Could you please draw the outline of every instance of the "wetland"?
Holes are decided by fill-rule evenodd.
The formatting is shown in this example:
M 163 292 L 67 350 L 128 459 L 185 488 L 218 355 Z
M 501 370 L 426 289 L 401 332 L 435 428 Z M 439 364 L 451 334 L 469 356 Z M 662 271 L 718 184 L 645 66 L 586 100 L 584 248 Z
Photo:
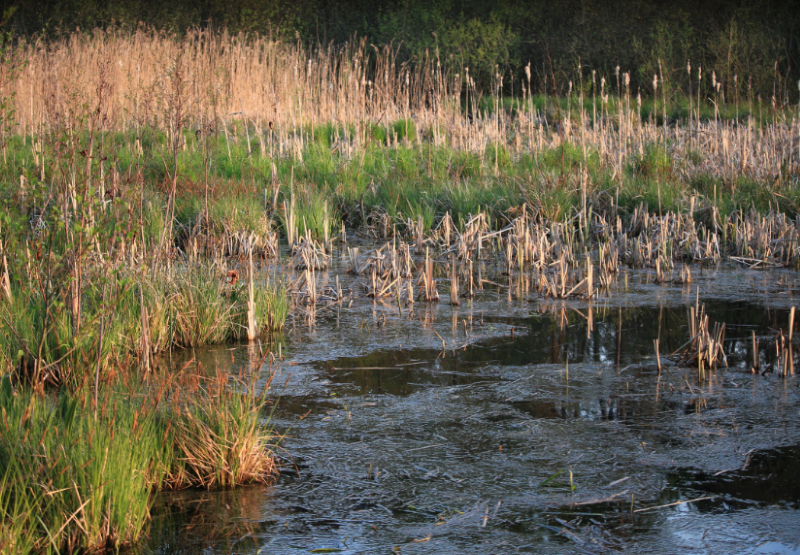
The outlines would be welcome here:
M 574 89 L 533 91 L 529 64 L 525 87 L 505 89 L 499 72 L 489 92 L 470 78 L 468 69 L 426 55 L 398 66 L 391 46 L 374 47 L 361 40 L 327 47 L 200 29 L 173 35 L 143 26 L 132 31 L 113 28 L 37 41 L 2 36 L 0 82 L 0 553 L 469 553 L 798 553 L 800 526 L 796 475 L 799 438 L 796 316 L 800 259 L 800 105 L 792 104 L 785 80 L 774 82 L 784 101 L 724 91 L 696 69 L 675 85 L 661 74 L 646 99 L 630 88 L 630 69 L 602 76 L 577 66 Z
M 652 271 L 628 271 L 627 286 L 593 302 L 543 302 L 535 294 L 509 299 L 507 287 L 489 288 L 462 306 L 432 305 L 401 316 L 397 308 L 362 302 L 318 317 L 314 328 L 288 326 L 282 338 L 284 358 L 274 382 L 271 424 L 282 434 L 281 475 L 273 487 L 231 492 L 161 494 L 154 509 L 153 536 L 145 553 L 381 553 L 604 553 L 795 553 L 798 548 L 797 448 L 800 437 L 797 378 L 772 371 L 753 374 L 752 333 L 764 344 L 788 323 L 798 286 L 794 272 L 743 271 L 730 267 L 703 269 L 691 285 L 659 286 Z M 652 345 L 655 338 L 668 354 L 682 347 L 689 335 L 689 307 L 697 303 L 697 290 L 711 320 L 725 322 L 727 365 L 698 382 L 698 372 L 664 361 L 660 377 Z M 195 351 L 191 356 L 206 366 L 236 367 L 253 363 L 247 348 Z M 776 356 L 770 345 L 757 352 L 763 369 L 775 366 Z

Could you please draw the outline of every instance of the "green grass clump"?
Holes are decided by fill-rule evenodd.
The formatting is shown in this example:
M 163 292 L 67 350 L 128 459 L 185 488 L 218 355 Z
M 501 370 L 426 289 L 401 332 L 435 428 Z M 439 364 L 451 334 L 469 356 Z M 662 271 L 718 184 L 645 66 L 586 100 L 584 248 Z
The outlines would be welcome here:
M 283 329 L 290 310 L 290 304 L 288 290 L 284 285 L 278 285 L 269 280 L 254 279 L 254 294 L 255 314 L 258 333 L 261 339 L 267 339 L 272 333 Z M 236 305 L 236 309 L 231 326 L 231 335 L 238 340 L 246 339 L 247 321 L 247 313 L 246 309 L 248 284 L 242 282 L 231 292 L 231 299 Z
M 91 407 L 89 396 L 78 397 L 62 394 L 56 396 L 36 394 L 25 390 L 14 390 L 7 375 L 0 385 L 0 403 L 4 416 L 0 429 L 0 474 L 5 481 L 1 496 L 6 512 L 2 524 L 13 523 L 14 529 L 2 531 L 17 536 L 7 544 L 37 551 L 71 553 L 82 549 L 115 548 L 135 542 L 144 533 L 149 516 L 150 496 L 154 483 L 158 483 L 166 455 L 155 419 L 140 416 L 141 407 L 109 394 L 101 394 L 99 407 Z
M 628 165 L 628 171 L 635 177 L 650 179 L 667 179 L 673 176 L 673 162 L 663 145 L 650 144 L 646 146 L 642 154 L 638 154 L 634 155 Z
M 89 387 L 75 392 L 34 392 L 28 387 L 14 387 L 10 375 L 0 379 L 0 486 L 0 554 L 69 553 L 117 549 L 137 542 L 147 530 L 154 491 L 163 488 L 228 488 L 247 483 L 269 481 L 276 471 L 269 447 L 273 436 L 262 420 L 266 389 L 256 395 L 256 375 L 249 380 L 233 379 L 219 372 L 209 379 L 196 373 L 169 380 L 154 389 L 105 385 L 94 397 Z
M 173 313 L 174 342 L 179 346 L 192 347 L 208 344 L 222 343 L 229 338 L 233 311 L 233 305 L 223 296 L 224 282 L 208 270 L 202 268 L 188 269 L 187 273 L 174 281 L 171 302 Z
M 274 473 L 275 465 L 269 454 L 268 446 L 272 437 L 271 430 L 262 424 L 261 414 L 266 402 L 264 389 L 260 396 L 247 392 L 256 386 L 254 380 L 247 384 L 238 381 L 231 387 L 228 376 L 218 371 L 207 386 L 193 385 L 173 396 L 171 405 L 166 417 L 170 423 L 169 430 L 175 454 L 165 482 L 172 488 L 201 487 L 206 489 L 234 487 L 239 484 L 267 481 Z M 202 403 L 194 401 L 198 394 L 206 401 Z
M 201 265 L 194 267 L 179 267 L 170 278 L 143 273 L 107 280 L 102 276 L 91 276 L 94 283 L 83 290 L 81 325 L 76 328 L 70 307 L 63 300 L 64 292 L 43 295 L 37 289 L 25 291 L 19 284 L 13 284 L 11 300 L 0 299 L 0 371 L 19 373 L 32 381 L 66 385 L 73 389 L 84 383 L 99 370 L 102 377 L 122 359 L 139 357 L 163 351 L 172 346 L 193 347 L 242 339 L 246 323 L 247 289 L 241 281 L 236 285 L 226 284 L 225 276 L 206 266 Z M 290 309 L 287 289 L 274 283 L 257 280 L 254 295 L 257 319 L 262 337 L 282 328 Z M 107 316 L 113 306 L 113 318 Z
M 282 330 L 284 326 L 289 313 L 290 306 L 288 291 L 285 286 L 275 286 L 269 282 L 256 284 L 254 298 L 256 310 L 256 318 L 262 337 L 266 336 L 271 332 Z

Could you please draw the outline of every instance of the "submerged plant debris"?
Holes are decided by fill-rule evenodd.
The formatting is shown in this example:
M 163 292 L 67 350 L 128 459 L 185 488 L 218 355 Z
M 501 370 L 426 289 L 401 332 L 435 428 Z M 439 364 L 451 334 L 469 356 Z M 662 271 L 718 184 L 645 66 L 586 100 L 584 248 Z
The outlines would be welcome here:
M 696 270 L 692 284 L 657 284 L 653 270 L 623 270 L 611 296 L 597 300 L 544 301 L 535 291 L 508 299 L 513 287 L 488 288 L 458 307 L 441 303 L 416 306 L 414 313 L 368 300 L 318 315 L 314 328 L 291 324 L 278 340 L 285 359 L 275 380 L 273 425 L 284 432 L 281 478 L 273 488 L 237 494 L 163 494 L 157 504 L 148 553 L 166 553 L 179 543 L 184 553 L 351 553 L 407 552 L 422 553 L 793 553 L 798 549 L 800 498 L 793 482 L 797 474 L 796 453 L 800 440 L 798 383 L 795 374 L 784 375 L 775 345 L 788 330 L 797 284 L 793 272 L 742 272 L 729 268 Z M 725 323 L 725 361 L 700 373 L 696 365 L 671 356 L 692 339 L 692 315 L 698 302 L 711 323 Z M 209 349 L 192 353 L 199 360 L 235 368 L 246 361 L 245 353 Z M 753 372 L 753 335 L 758 339 L 759 372 Z M 660 340 L 660 371 L 652 340 Z

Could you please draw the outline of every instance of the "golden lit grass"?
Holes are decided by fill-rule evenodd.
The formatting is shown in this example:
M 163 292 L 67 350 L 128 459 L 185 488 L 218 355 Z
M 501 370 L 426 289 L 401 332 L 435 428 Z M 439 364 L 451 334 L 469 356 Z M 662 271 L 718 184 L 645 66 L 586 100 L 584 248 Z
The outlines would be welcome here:
M 503 108 L 500 97 L 511 92 L 498 80 L 487 97 L 474 87 L 467 68 L 456 71 L 439 64 L 434 56 L 398 66 L 391 46 L 378 48 L 357 40 L 341 47 L 309 48 L 264 37 L 191 29 L 181 38 L 145 29 L 129 32 L 113 30 L 71 35 L 51 42 L 22 43 L 16 50 L 14 59 L 28 61 L 7 92 L 14 94 L 16 128 L 22 135 L 80 127 L 80 117 L 90 117 L 84 106 L 101 108 L 105 129 L 141 131 L 146 125 L 170 133 L 179 127 L 199 133 L 214 131 L 231 140 L 234 135 L 248 141 L 248 152 L 260 157 L 291 156 L 302 161 L 305 146 L 314 140 L 314 129 L 333 125 L 344 134 L 332 148 L 351 158 L 359 155 L 367 144 L 428 141 L 436 146 L 475 152 L 492 159 L 496 172 L 503 153 L 545 152 L 568 142 L 584 154 L 597 152 L 603 165 L 621 173 L 632 157 L 645 157 L 653 144 L 676 163 L 675 179 L 686 179 L 701 173 L 727 179 L 739 175 L 773 181 L 798 168 L 800 130 L 792 109 L 770 111 L 739 122 L 717 118 L 701 119 L 701 97 L 689 96 L 688 118 L 681 122 L 643 121 L 639 114 L 643 99 L 623 85 L 607 86 L 603 78 L 589 108 L 583 92 L 571 92 L 566 111 L 551 99 L 549 111 L 537 108 L 528 88 L 514 102 L 515 112 Z M 105 86 L 103 102 L 98 103 L 99 85 Z M 405 137 L 409 121 L 415 131 Z M 665 117 L 667 98 L 660 99 Z M 622 68 L 622 83 L 629 82 Z

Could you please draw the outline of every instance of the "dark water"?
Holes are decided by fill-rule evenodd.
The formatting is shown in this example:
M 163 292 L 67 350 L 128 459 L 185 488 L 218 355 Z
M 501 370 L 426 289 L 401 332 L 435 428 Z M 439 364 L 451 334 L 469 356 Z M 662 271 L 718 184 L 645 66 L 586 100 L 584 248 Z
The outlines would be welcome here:
M 630 273 L 609 296 L 589 303 L 543 302 L 534 295 L 498 287 L 459 307 L 417 305 L 414 312 L 366 302 L 318 312 L 313 327 L 299 318 L 279 340 L 286 358 L 273 382 L 275 409 L 270 424 L 285 437 L 276 453 L 282 462 L 281 476 L 273 487 L 242 488 L 226 492 L 187 492 L 160 495 L 146 553 L 476 553 L 800 553 L 800 495 L 798 469 L 800 450 L 800 380 L 769 371 L 776 359 L 774 334 L 788 329 L 789 309 L 797 292 L 794 272 L 700 271 L 691 287 L 654 285 L 648 273 Z M 713 322 L 726 322 L 728 366 L 698 380 L 697 370 L 664 363 L 660 377 L 655 364 L 653 340 L 659 338 L 662 356 L 682 346 L 688 338 L 687 308 L 699 299 Z M 239 368 L 253 360 L 252 350 L 243 348 L 187 352 L 208 366 Z M 758 356 L 764 375 L 751 373 L 753 331 L 759 339 Z

